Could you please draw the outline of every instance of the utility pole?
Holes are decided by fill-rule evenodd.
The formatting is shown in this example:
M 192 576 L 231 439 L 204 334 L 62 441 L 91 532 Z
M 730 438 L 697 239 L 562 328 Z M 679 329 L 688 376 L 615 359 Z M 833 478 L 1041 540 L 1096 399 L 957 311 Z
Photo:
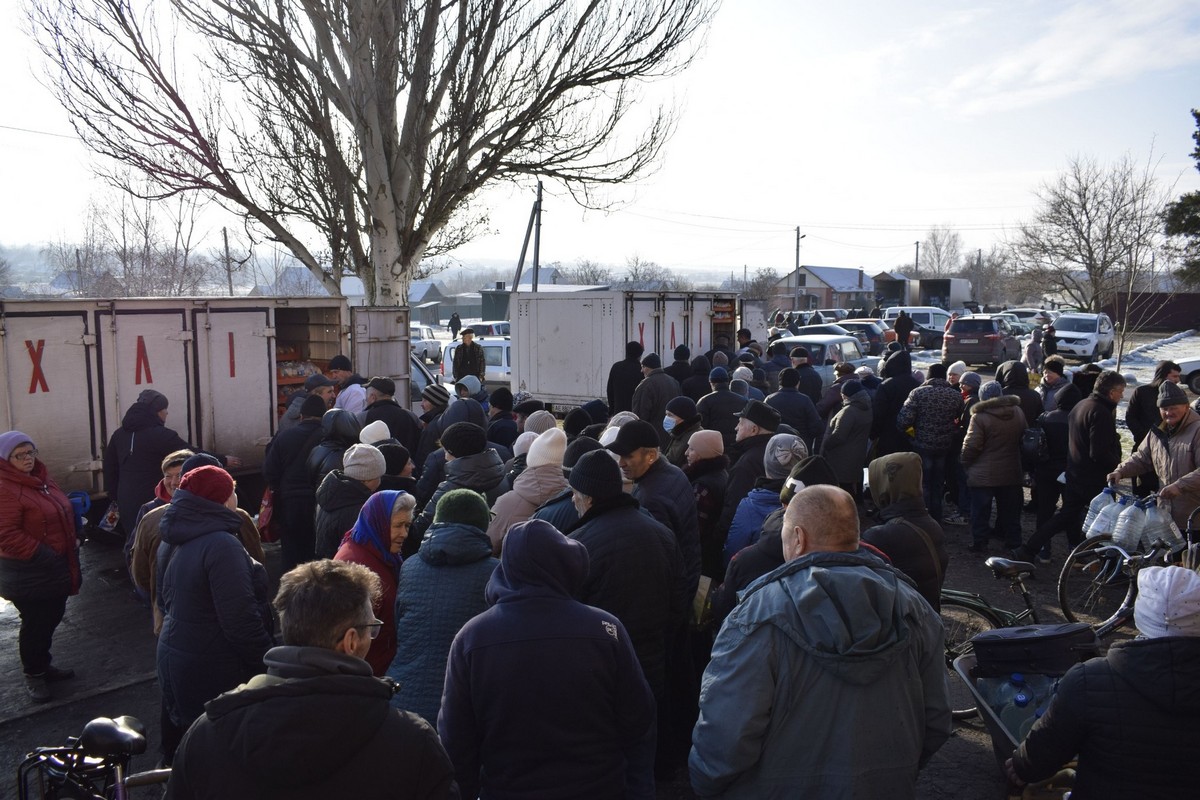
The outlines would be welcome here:
M 914 277 L 919 277 L 919 255 L 920 241 L 915 242 L 914 275 Z
M 796 226 L 796 233 L 795 262 L 795 271 L 794 275 L 795 287 L 795 296 L 793 310 L 799 310 L 800 288 L 799 278 L 800 260 L 800 240 L 807 236 L 800 233 L 800 227 Z
M 534 233 L 533 252 L 533 265 L 532 290 L 537 293 L 540 268 L 540 234 L 542 219 L 542 197 L 543 185 L 540 178 L 537 183 L 537 190 L 535 206 L 536 225 Z

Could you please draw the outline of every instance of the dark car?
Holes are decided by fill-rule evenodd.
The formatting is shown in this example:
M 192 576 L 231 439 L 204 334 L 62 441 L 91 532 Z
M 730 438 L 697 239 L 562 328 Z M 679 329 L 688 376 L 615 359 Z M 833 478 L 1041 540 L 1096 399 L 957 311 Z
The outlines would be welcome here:
M 869 355 L 879 355 L 884 351 L 886 335 L 884 327 L 877 320 L 867 319 L 840 320 L 837 324 L 855 334 L 863 333 L 866 337 L 866 344 Z
M 952 321 L 943 338 L 943 363 L 950 364 L 960 360 L 968 364 L 977 363 L 990 363 L 997 366 L 1004 361 L 1021 357 L 1022 348 L 1020 343 L 1013 333 L 1007 320 L 999 316 L 982 314 L 958 318 Z

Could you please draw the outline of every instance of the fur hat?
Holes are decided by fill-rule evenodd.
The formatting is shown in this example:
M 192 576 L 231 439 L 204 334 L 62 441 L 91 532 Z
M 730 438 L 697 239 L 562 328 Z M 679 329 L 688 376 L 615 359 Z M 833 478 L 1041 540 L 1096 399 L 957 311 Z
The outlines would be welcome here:
M 384 473 L 386 468 L 386 462 L 382 453 L 374 446 L 367 444 L 355 444 L 346 450 L 343 456 L 343 467 L 342 471 L 347 477 L 361 481 L 367 481 L 379 479 Z
M 442 495 L 436 506 L 433 523 L 453 523 L 469 525 L 485 532 L 490 525 L 491 515 L 486 500 L 481 494 L 469 489 L 462 488 L 451 490 Z
M 777 434 L 768 441 L 764 454 L 763 460 L 766 479 L 785 479 L 793 466 L 808 455 L 808 450 L 803 440 L 797 436 L 789 434 Z
M 390 430 L 386 423 L 382 420 L 376 420 L 363 427 L 359 434 L 359 441 L 364 444 L 374 445 L 378 442 L 392 438 Z
M 450 399 L 450 393 L 442 384 L 428 384 L 422 391 L 422 398 L 430 402 L 433 406 L 445 408 L 449 403 Z
M 607 452 L 597 450 L 583 454 L 572 469 L 568 481 L 571 487 L 582 494 L 597 500 L 603 500 L 619 496 L 623 490 L 623 481 L 621 472 L 616 462 Z
M 206 465 L 194 469 L 184 474 L 178 487 L 195 495 L 219 504 L 224 504 L 234 492 L 235 486 L 233 479 L 227 471 L 219 466 Z
M 487 442 L 486 433 L 480 426 L 470 422 L 459 422 L 451 425 L 441 434 L 440 440 L 443 448 L 451 455 L 457 458 L 480 454 L 487 448 Z
M 688 441 L 688 446 L 696 453 L 699 460 L 713 459 L 724 454 L 724 441 L 719 431 L 711 430 L 700 430 L 692 434 Z
M 531 468 L 546 465 L 562 465 L 567 444 L 567 436 L 563 431 L 557 428 L 552 428 L 540 434 L 531 445 L 527 455 L 527 466 Z
M 1137 630 L 1147 637 L 1184 636 L 1200 636 L 1200 575 L 1187 568 L 1175 566 L 1160 567 L 1154 566 L 1140 570 L 1137 577 L 1138 587 L 1137 602 L 1134 607 L 1134 618 Z
M 532 413 L 526 418 L 524 426 L 525 431 L 540 434 L 547 430 L 557 427 L 557 422 L 554 417 L 550 412 L 544 410 L 540 410 Z
M 735 415 L 746 419 L 763 429 L 772 432 L 778 428 L 781 421 L 781 416 L 778 410 L 761 401 L 751 400 L 742 411 Z

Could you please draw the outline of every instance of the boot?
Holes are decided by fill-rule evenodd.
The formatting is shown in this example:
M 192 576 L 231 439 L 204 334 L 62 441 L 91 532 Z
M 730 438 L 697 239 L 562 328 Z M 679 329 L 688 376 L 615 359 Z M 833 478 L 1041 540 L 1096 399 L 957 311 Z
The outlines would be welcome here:
M 36 703 L 42 703 L 49 702 L 52 698 L 51 694 L 48 687 L 45 675 L 44 673 L 35 675 L 26 674 L 25 678 L 27 691 L 31 699 Z

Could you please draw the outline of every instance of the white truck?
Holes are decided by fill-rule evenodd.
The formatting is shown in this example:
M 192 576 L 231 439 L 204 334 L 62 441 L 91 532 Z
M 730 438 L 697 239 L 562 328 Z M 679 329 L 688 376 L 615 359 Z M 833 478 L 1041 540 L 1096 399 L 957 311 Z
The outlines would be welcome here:
M 608 372 L 613 363 L 625 357 L 625 344 L 630 341 L 639 341 L 647 351 L 659 354 L 665 366 L 672 361 L 674 348 L 686 344 L 694 356 L 711 350 L 716 335 L 725 334 L 736 347 L 738 295 L 732 292 L 674 292 L 601 290 L 593 291 L 543 293 L 514 291 L 510 308 L 512 327 L 512 391 L 524 390 L 556 408 L 564 409 L 606 396 Z
M 287 395 L 338 353 L 348 353 L 361 376 L 384 375 L 396 380 L 398 401 L 412 401 L 433 377 L 410 353 L 408 308 L 349 307 L 339 298 L 199 297 L 183 298 L 29 300 L 0 302 L 0 366 L 5 382 L 0 398 L 0 430 L 18 429 L 31 436 L 51 474 L 64 490 L 103 494 L 103 448 L 142 389 L 155 388 L 170 399 L 169 426 L 184 439 L 211 452 L 237 455 L 243 462 L 242 471 L 258 470 Z

